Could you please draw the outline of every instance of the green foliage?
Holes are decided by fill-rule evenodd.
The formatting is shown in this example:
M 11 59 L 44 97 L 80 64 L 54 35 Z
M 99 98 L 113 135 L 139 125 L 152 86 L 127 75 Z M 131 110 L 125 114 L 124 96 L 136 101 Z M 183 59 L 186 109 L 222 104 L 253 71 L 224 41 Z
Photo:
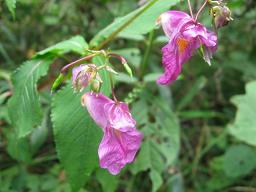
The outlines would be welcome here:
M 97 153 L 97 149 L 99 142 L 101 130 L 97 127 L 91 118 L 85 108 L 82 107 L 80 101 L 81 94 L 74 94 L 70 84 L 66 87 L 60 91 L 54 96 L 53 103 L 52 117 L 56 147 L 57 152 L 60 160 L 65 169 L 73 191 L 78 191 L 78 189 L 82 187 L 88 179 L 93 170 L 98 166 Z
M 97 34 L 90 42 L 90 46 L 95 47 L 100 44 L 105 45 L 105 43 L 109 37 L 116 36 L 117 34 L 121 32 L 126 33 L 131 33 L 136 35 L 140 34 L 144 34 L 150 31 L 154 28 L 157 17 L 163 12 L 167 10 L 171 6 L 177 3 L 179 1 L 177 0 L 168 0 L 164 1 L 158 0 L 151 0 L 144 6 L 134 11 L 123 17 L 116 19 L 112 24 L 108 26 Z
M 12 78 L 14 86 L 14 92 L 12 97 L 9 102 L 9 111 L 10 117 L 17 131 L 18 137 L 23 137 L 27 135 L 32 131 L 33 127 L 37 126 L 42 120 L 42 115 L 39 97 L 37 90 L 37 81 L 42 77 L 46 75 L 50 64 L 53 62 L 54 57 L 53 56 L 49 56 L 46 54 L 54 54 L 54 56 L 64 54 L 64 53 L 72 51 L 82 54 L 88 46 L 85 42 L 82 37 L 78 36 L 66 41 L 64 41 L 53 46 L 38 53 L 39 56 L 46 55 L 45 57 L 37 57 L 30 61 L 26 62 L 14 73 Z M 20 117 L 17 119 L 17 115 Z
M 65 53 L 69 52 L 73 52 L 81 55 L 85 55 L 88 48 L 88 44 L 87 44 L 82 36 L 76 36 L 67 40 L 56 44 L 52 46 L 37 53 L 36 56 L 38 56 L 45 55 L 50 53 L 56 56 L 65 54 Z
M 102 169 L 98 169 L 96 172 L 96 177 L 97 179 L 100 183 L 104 192 L 111 192 L 116 191 L 116 190 L 118 183 L 118 176 L 114 176 L 109 173 L 106 170 Z
M 145 122 L 140 120 L 145 119 L 150 110 L 151 111 L 155 111 L 156 123 L 150 123 L 150 124 L 146 121 L 143 129 L 142 130 L 144 134 L 144 141 L 142 145 L 141 150 L 136 160 L 132 166 L 131 169 L 134 174 L 136 174 L 141 171 L 150 170 L 150 176 L 153 186 L 151 191 L 157 191 L 163 182 L 161 175 L 163 171 L 174 163 L 174 161 L 177 157 L 179 149 L 179 126 L 176 118 L 172 111 L 164 105 L 164 101 L 159 98 L 151 101 L 153 105 L 151 109 L 146 108 L 147 104 L 146 102 L 135 104 L 135 106 L 139 106 L 139 109 L 145 109 L 136 111 L 138 110 L 133 111 L 134 116 L 137 117 L 138 122 L 143 125 Z M 144 111 L 148 109 L 148 111 Z
M 13 17 L 15 17 L 16 2 L 16 0 L 5 0 L 5 2 L 7 6 Z
M 232 146 L 229 148 L 224 156 L 224 170 L 227 176 L 232 177 L 237 177 L 241 176 L 246 175 L 251 172 L 255 167 L 256 169 L 256 150 L 248 146 L 244 145 L 235 145 L 237 146 Z
M 249 83 L 246 86 L 246 95 L 236 96 L 232 98 L 232 102 L 238 107 L 238 110 L 234 124 L 230 125 L 229 129 L 231 134 L 235 136 L 238 139 L 249 144 L 256 146 L 256 141 L 255 137 L 256 133 L 256 118 L 255 120 L 256 113 L 255 108 L 256 110 L 256 99 L 255 101 L 256 95 L 256 81 Z
M 26 62 L 13 74 L 12 81 L 15 86 L 13 95 L 9 102 L 9 114 L 12 122 L 16 129 L 18 137 L 23 137 L 27 135 L 32 131 L 33 127 L 37 126 L 41 121 L 42 117 L 42 113 L 39 98 L 38 92 L 36 86 L 38 80 L 42 77 L 46 75 L 49 67 L 50 63 L 52 63 L 52 57 L 48 57 L 40 59 L 36 59 Z

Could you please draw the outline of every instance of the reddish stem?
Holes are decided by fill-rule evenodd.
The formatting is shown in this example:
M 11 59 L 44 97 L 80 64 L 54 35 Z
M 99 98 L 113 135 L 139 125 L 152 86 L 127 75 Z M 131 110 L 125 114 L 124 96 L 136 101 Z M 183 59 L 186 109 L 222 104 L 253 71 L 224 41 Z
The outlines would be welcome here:
M 192 8 L 190 1 L 191 0 L 187 0 L 190 13 L 190 14 L 192 18 L 193 20 L 194 18 Z
M 127 63 L 127 60 L 123 57 L 117 54 L 113 53 L 109 53 L 108 55 L 112 57 L 114 57 L 121 61 L 122 65 L 123 64 Z
M 196 22 L 200 14 L 206 5 L 208 1 L 209 0 L 205 0 L 204 4 L 203 4 L 197 13 L 195 19 Z
M 65 74 L 68 69 L 73 66 L 82 62 L 87 61 L 91 59 L 96 55 L 94 54 L 87 56 L 77 60 L 69 64 L 64 66 L 61 70 L 61 73 L 64 74 Z

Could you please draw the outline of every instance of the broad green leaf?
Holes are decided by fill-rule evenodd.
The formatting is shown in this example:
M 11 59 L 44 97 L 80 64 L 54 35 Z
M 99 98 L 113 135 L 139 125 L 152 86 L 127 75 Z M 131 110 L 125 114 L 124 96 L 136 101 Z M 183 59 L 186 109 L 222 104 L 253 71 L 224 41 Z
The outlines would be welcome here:
M 237 96 L 233 97 L 231 101 L 237 106 L 238 110 L 236 115 L 235 122 L 229 126 L 229 130 L 232 135 L 238 139 L 251 145 L 252 145 L 256 146 L 256 138 L 255 140 L 256 130 L 256 102 L 255 97 L 256 99 L 256 81 L 247 84 L 246 87 L 246 94 L 244 95 Z
M 170 8 L 170 6 L 174 5 L 178 2 L 180 1 L 177 0 L 151 0 L 150 2 L 125 16 L 120 18 L 118 18 L 111 24 L 101 31 L 92 39 L 90 43 L 90 47 L 95 47 L 102 43 L 104 44 L 107 42 L 103 42 L 108 38 L 110 37 L 112 38 L 116 37 L 120 32 L 136 34 L 136 35 L 143 34 L 144 34 L 152 30 L 155 26 L 155 22 L 158 16 L 162 13 Z
M 24 63 L 13 75 L 12 79 L 14 86 L 14 90 L 13 95 L 9 101 L 8 105 L 9 113 L 10 118 L 14 126 L 19 137 L 23 137 L 30 133 L 33 127 L 37 126 L 41 122 L 42 116 L 41 105 L 40 107 L 39 97 L 36 86 L 37 82 L 41 77 L 46 75 L 50 64 L 53 58 L 51 57 L 40 59 L 35 59 Z
M 123 33 L 136 35 L 145 34 L 149 32 L 154 29 L 156 25 L 156 21 L 160 14 L 170 9 L 170 7 L 181 1 L 178 0 L 159 0 L 147 10 L 135 20 L 129 26 L 123 30 Z
M 101 134 L 101 130 L 95 124 L 89 115 L 86 109 L 81 106 L 81 94 L 74 94 L 70 84 L 68 84 L 64 89 L 60 91 L 55 95 L 53 99 L 52 120 L 53 124 L 56 147 L 59 159 L 64 167 L 73 191 L 76 191 L 83 186 L 93 170 L 98 167 L 98 163 L 97 150 Z
M 106 169 L 98 169 L 96 172 L 96 177 L 97 179 L 100 183 L 104 192 L 112 192 L 116 191 L 116 189 L 118 185 L 118 176 L 111 175 Z
M 227 151 L 224 156 L 224 170 L 227 176 L 232 177 L 237 177 L 245 175 L 249 173 L 255 168 L 256 168 L 256 150 L 246 145 L 234 145 L 236 146 L 231 146 Z
M 13 17 L 15 17 L 16 2 L 16 0 L 5 0 L 7 6 Z
M 83 55 L 85 54 L 87 49 L 88 49 L 88 44 L 87 44 L 82 36 L 75 36 L 65 41 L 58 43 L 57 44 L 52 46 L 37 53 L 36 56 L 44 55 L 48 53 L 51 53 L 57 55 L 61 55 L 71 51 L 77 53 L 81 55 Z
M 37 81 L 42 77 L 46 75 L 50 64 L 53 62 L 54 56 L 60 55 L 67 52 L 72 51 L 83 54 L 87 45 L 82 38 L 78 36 L 62 42 L 61 42 L 54 46 L 42 51 L 32 60 L 26 62 L 13 74 L 12 79 L 14 87 L 13 95 L 9 102 L 8 108 L 10 117 L 13 124 L 19 137 L 25 136 L 31 132 L 32 128 L 40 124 L 42 117 L 41 107 L 37 90 Z M 46 53 L 52 53 L 50 56 Z M 43 55 L 47 54 L 46 56 Z

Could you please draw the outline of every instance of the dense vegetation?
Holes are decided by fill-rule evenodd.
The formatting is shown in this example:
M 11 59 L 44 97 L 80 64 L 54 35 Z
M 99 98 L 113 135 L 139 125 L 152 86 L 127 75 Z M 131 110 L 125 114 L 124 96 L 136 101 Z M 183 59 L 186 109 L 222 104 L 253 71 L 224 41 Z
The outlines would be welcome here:
M 106 192 L 119 191 L 135 192 L 140 191 L 178 192 L 187 191 L 199 192 L 230 191 L 252 192 L 256 190 L 256 65 L 256 2 L 252 0 L 235 0 L 227 2 L 234 20 L 224 27 L 218 30 L 218 48 L 213 57 L 211 67 L 206 63 L 198 53 L 183 66 L 182 75 L 169 86 L 156 85 L 156 79 L 163 71 L 161 63 L 161 48 L 168 42 L 162 30 L 155 27 L 155 22 L 158 16 L 169 9 L 188 11 L 187 2 L 178 0 L 96 0 L 64 0 L 60 1 L 52 0 L 6 0 L 0 2 L 0 176 L 0 192 L 33 191 L 102 191 Z M 70 73 L 55 91 L 51 92 L 51 87 L 63 66 L 88 54 L 88 49 L 104 49 L 123 56 L 127 61 L 133 72 L 132 79 L 126 72 L 116 59 L 111 60 L 113 67 L 119 74 L 115 78 L 115 92 L 120 100 L 128 102 L 133 116 L 137 122 L 137 127 L 144 135 L 143 142 L 134 162 L 125 167 L 116 177 L 99 167 L 97 152 L 102 133 L 80 103 L 81 93 L 74 93 L 70 81 Z M 211 27 L 211 18 L 206 8 L 198 19 L 208 27 Z M 106 74 L 102 72 L 103 82 L 102 92 L 107 95 L 111 92 Z M 191 0 L 193 10 L 198 10 L 204 1 Z M 104 62 L 104 58 L 100 55 L 90 61 L 101 66 Z M 150 5 L 146 10 L 143 6 Z

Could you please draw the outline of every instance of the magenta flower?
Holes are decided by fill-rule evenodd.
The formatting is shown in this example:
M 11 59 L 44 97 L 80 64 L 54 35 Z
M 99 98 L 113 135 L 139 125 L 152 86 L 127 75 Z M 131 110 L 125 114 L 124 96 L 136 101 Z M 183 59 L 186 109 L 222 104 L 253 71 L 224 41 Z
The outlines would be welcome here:
M 212 32 L 207 30 L 203 25 L 199 23 L 194 21 L 187 13 L 179 11 L 169 11 L 164 13 L 160 16 L 158 21 L 160 22 L 166 35 L 169 39 L 169 43 L 162 48 L 162 61 L 165 72 L 157 81 L 158 84 L 166 85 L 176 80 L 180 73 L 181 73 L 182 65 L 190 59 L 196 49 L 197 49 L 202 45 L 204 56 L 205 61 L 210 64 L 210 59 L 212 58 L 212 54 L 216 51 L 217 47 L 217 38 L 216 34 Z
M 76 91 L 82 91 L 83 89 L 83 88 L 87 87 L 90 82 L 95 78 L 100 78 L 98 73 L 97 72 L 97 66 L 94 64 L 84 64 L 82 65 L 81 65 L 72 69 L 72 82 L 73 86 Z
M 100 163 L 100 167 L 108 169 L 109 172 L 114 175 L 118 174 L 123 167 L 128 163 L 133 162 L 136 154 L 140 147 L 143 136 L 136 128 L 136 121 L 132 117 L 127 105 L 121 102 L 116 102 L 108 98 L 102 94 L 87 93 L 82 96 L 82 104 L 87 107 L 89 113 L 96 123 L 96 124 L 102 128 L 104 135 L 99 146 L 98 152 Z

